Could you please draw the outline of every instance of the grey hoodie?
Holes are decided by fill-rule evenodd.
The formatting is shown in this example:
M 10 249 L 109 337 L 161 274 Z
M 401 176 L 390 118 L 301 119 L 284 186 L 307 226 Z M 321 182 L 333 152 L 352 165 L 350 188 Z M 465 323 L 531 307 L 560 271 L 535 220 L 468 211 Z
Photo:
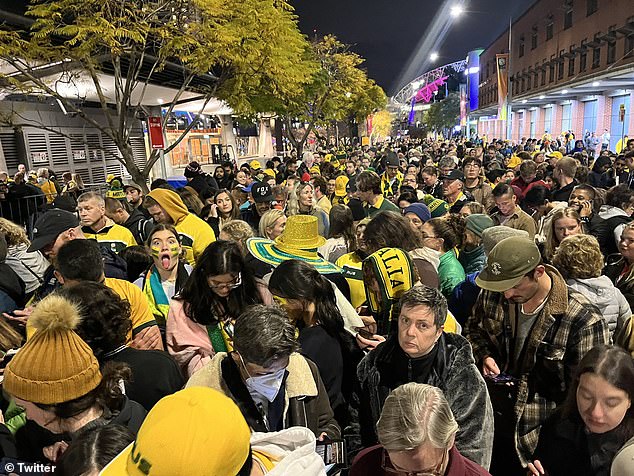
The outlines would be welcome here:
M 577 279 L 571 279 L 567 280 L 568 286 L 582 294 L 589 299 L 592 303 L 596 305 L 608 325 L 611 336 L 613 337 L 616 330 L 621 328 L 625 322 L 632 314 L 629 304 L 619 289 L 616 288 L 610 279 L 606 276 L 600 276 L 595 278 Z

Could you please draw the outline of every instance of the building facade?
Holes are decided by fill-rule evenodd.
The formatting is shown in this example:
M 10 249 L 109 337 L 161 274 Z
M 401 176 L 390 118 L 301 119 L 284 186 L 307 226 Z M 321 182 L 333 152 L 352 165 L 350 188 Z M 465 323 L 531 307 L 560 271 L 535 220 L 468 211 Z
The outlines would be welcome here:
M 541 138 L 545 133 L 556 136 L 565 131 L 572 130 L 578 140 L 588 132 L 601 136 L 607 130 L 610 136 L 609 150 L 615 150 L 622 136 L 634 137 L 634 2 L 630 0 L 537 0 L 522 16 L 512 23 L 510 33 L 509 98 L 512 112 L 510 116 L 511 125 L 509 138 L 506 121 L 497 120 L 498 84 L 496 64 L 496 54 L 509 52 L 509 30 L 505 32 L 484 51 L 480 58 L 479 109 L 471 113 L 479 117 L 477 132 L 490 138 L 506 138 L 517 142 L 523 137 Z

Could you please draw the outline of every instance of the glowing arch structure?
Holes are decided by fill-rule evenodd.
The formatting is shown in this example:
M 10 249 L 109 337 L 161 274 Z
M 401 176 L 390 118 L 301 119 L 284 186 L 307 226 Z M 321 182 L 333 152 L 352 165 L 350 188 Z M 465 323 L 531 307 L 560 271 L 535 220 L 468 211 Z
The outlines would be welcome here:
M 463 72 L 467 66 L 467 59 L 445 65 L 425 73 L 411 81 L 406 85 L 393 97 L 393 101 L 403 106 L 410 106 L 420 101 L 429 102 L 435 90 L 438 90 L 438 86 L 443 85 L 451 72 Z

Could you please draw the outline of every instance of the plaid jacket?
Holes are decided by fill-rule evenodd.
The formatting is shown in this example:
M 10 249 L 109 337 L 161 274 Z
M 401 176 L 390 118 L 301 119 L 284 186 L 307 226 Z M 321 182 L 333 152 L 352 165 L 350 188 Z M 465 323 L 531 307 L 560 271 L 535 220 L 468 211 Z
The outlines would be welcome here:
M 522 362 L 508 362 L 512 347 L 509 343 L 509 303 L 502 294 L 482 290 L 466 325 L 466 336 L 472 346 L 475 359 L 480 368 L 484 357 L 492 356 L 502 372 L 510 366 L 516 367 L 516 375 L 520 380 L 517 386 L 517 397 L 514 405 L 515 423 L 515 446 L 521 461 L 525 466 L 529 462 L 537 444 L 541 425 L 557 406 L 563 402 L 569 388 L 577 365 L 586 352 L 597 345 L 610 343 L 610 336 L 607 325 L 597 308 L 581 294 L 567 287 L 565 281 L 555 268 L 546 265 L 546 272 L 552 279 L 552 288 L 546 304 L 539 314 L 527 339 Z

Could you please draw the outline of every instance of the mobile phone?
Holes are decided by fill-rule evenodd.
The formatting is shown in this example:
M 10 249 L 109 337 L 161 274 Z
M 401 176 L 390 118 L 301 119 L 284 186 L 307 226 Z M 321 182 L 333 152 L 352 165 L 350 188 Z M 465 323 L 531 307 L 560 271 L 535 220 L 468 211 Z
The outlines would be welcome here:
M 324 441 L 316 441 L 316 453 L 323 459 L 327 474 L 330 474 L 336 470 L 347 467 L 347 457 L 345 443 L 343 440 L 328 440 Z
M 359 327 L 355 328 L 357 332 L 362 338 L 371 340 L 375 340 L 374 338 L 374 334 L 373 334 L 362 327 Z
M 486 378 L 490 380 L 492 382 L 498 384 L 502 384 L 515 383 L 519 381 L 517 378 L 509 374 L 505 373 L 501 373 L 497 375 L 487 375 Z

